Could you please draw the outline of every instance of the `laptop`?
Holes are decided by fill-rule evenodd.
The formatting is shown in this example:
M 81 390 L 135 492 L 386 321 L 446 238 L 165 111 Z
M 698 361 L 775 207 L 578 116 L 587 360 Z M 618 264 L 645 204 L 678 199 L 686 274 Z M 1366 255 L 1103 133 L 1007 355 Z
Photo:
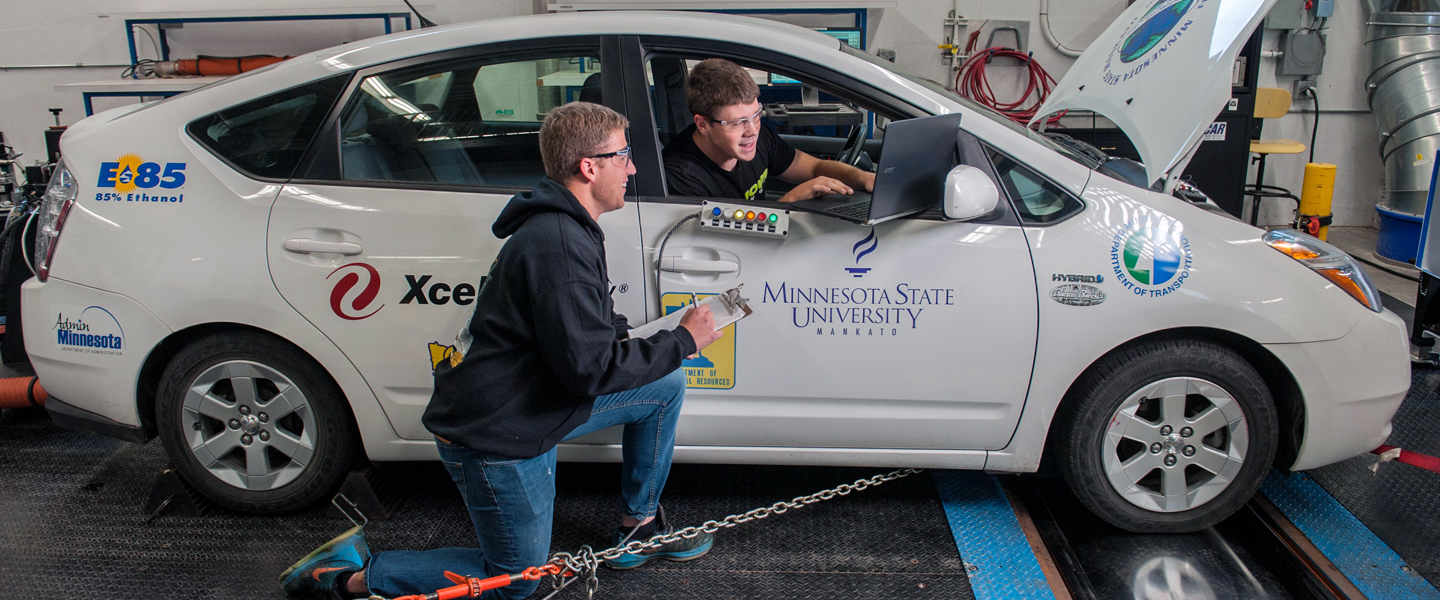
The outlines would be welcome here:
M 787 208 L 821 214 L 860 224 L 871 225 L 938 207 L 942 199 L 945 176 L 956 163 L 958 129 L 961 115 L 957 113 L 892 122 L 886 127 L 883 149 L 872 194 L 857 190 L 853 196 L 829 195 L 782 205 Z

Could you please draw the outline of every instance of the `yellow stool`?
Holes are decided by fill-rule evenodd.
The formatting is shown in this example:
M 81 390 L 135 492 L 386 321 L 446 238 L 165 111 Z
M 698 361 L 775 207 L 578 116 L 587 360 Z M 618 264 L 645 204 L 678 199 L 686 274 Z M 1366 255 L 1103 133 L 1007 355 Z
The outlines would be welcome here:
M 1253 140 L 1250 145 L 1250 152 L 1257 155 L 1251 162 L 1258 162 L 1257 176 L 1254 184 L 1245 186 L 1243 194 L 1254 198 L 1252 202 L 1250 223 L 1254 225 L 1258 225 L 1258 210 L 1262 199 L 1269 197 L 1282 197 L 1294 200 L 1298 206 L 1301 199 L 1286 188 L 1263 184 L 1266 157 L 1271 154 L 1299 154 L 1305 152 L 1306 146 L 1298 141 L 1286 139 L 1275 140 Z M 1254 115 L 1257 119 L 1279 118 L 1288 112 L 1292 99 L 1291 94 L 1285 89 L 1257 87 Z

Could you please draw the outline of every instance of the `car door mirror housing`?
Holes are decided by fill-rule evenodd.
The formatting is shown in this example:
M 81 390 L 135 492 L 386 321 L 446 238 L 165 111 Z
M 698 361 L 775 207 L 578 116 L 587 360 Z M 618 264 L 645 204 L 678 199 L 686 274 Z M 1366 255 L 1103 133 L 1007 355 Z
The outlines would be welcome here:
M 999 201 L 999 191 L 995 184 L 983 170 L 973 166 L 961 164 L 952 168 L 947 175 L 944 185 L 943 211 L 947 220 L 972 220 L 995 211 Z

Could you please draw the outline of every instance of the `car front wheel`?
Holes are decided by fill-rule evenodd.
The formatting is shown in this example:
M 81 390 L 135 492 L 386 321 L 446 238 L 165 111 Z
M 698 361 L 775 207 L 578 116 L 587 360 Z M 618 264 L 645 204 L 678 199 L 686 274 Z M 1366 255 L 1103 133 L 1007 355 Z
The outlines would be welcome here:
M 215 503 L 237 510 L 256 513 L 278 513 L 304 508 L 332 495 L 352 466 L 357 444 L 343 396 L 318 364 L 295 348 L 260 333 L 233 332 L 202 337 L 183 349 L 170 362 L 159 385 L 156 402 L 156 421 L 167 456 L 186 481 Z
M 1146 343 L 1106 357 L 1081 379 L 1066 408 L 1057 414 L 1059 467 L 1074 493 L 1092 512 L 1113 525 L 1134 532 L 1187 532 L 1207 528 L 1234 513 L 1258 490 L 1274 458 L 1278 437 L 1275 408 L 1265 382 L 1249 363 L 1229 349 L 1201 341 L 1177 340 Z

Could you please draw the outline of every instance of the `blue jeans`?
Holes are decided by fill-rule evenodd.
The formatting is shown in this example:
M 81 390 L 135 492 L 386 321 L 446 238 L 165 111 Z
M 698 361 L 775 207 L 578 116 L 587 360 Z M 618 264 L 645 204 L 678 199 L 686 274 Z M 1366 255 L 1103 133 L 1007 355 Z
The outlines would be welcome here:
M 366 583 L 371 593 L 387 597 L 430 592 L 455 585 L 443 576 L 444 570 L 482 578 L 520 573 L 527 567 L 543 565 L 549 558 L 555 488 L 556 449 L 530 459 L 505 459 L 437 440 L 440 456 L 465 501 L 479 541 L 479 548 L 447 548 L 424 551 L 390 551 L 375 553 L 366 570 Z M 661 379 L 636 389 L 596 398 L 589 420 L 566 437 L 567 441 L 614 425 L 624 425 L 622 487 L 625 515 L 642 520 L 655 514 L 670 469 L 676 428 L 687 381 L 682 368 Z M 483 600 L 526 598 L 538 588 L 539 581 L 521 581 L 483 594 Z

